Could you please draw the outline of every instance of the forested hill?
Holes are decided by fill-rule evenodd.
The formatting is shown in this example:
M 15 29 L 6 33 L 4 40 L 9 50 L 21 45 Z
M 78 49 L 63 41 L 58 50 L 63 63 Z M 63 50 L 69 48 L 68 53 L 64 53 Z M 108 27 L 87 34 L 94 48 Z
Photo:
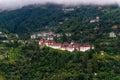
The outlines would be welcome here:
M 80 30 L 89 30 L 94 28 L 97 26 L 104 30 L 102 31 L 110 30 L 112 25 L 119 25 L 120 19 L 120 15 L 119 17 L 120 12 L 120 8 L 116 6 L 101 6 L 103 7 L 97 6 L 83 6 L 71 8 L 72 7 L 66 8 L 62 7 L 64 6 L 58 5 L 51 5 L 51 4 L 49 5 L 36 6 L 32 6 L 24 7 L 24 8 L 11 11 L 5 11 L 0 13 L 0 30 L 8 32 L 17 33 L 23 33 L 34 32 L 47 29 L 50 28 L 52 29 L 53 28 L 55 32 L 74 32 L 74 30 L 77 34 Z M 100 17 L 100 21 L 99 24 L 90 24 L 90 20 L 96 18 L 96 16 L 98 16 Z
M 21 44 L 16 44 L 18 45 L 12 43 L 12 44 L 1 44 L 4 45 L 4 48 L 1 52 L 0 50 L 0 80 L 120 80 L 120 56 L 118 55 L 109 55 L 109 53 L 104 53 L 104 55 L 102 55 L 99 53 L 97 54 L 96 52 L 92 51 L 88 51 L 84 53 L 82 52 L 76 52 L 76 51 L 71 53 L 66 51 L 56 50 L 46 47 L 40 50 L 37 44 L 33 43 L 27 45 Z M 1 57 L 2 54 L 7 56 L 9 57 L 3 58 L 5 57 Z M 9 45 L 9 47 L 7 46 Z
M 61 18 L 63 14 L 63 13 L 59 6 L 55 5 L 57 6 L 53 5 L 47 5 L 45 6 L 31 6 L 25 7 L 21 9 L 10 11 L 5 11 L 0 13 L 0 28 L 3 29 L 7 30 L 8 32 L 17 33 L 23 33 L 28 32 L 41 30 L 41 28 L 45 27 L 47 25 L 54 24 L 56 20 L 57 23 Z

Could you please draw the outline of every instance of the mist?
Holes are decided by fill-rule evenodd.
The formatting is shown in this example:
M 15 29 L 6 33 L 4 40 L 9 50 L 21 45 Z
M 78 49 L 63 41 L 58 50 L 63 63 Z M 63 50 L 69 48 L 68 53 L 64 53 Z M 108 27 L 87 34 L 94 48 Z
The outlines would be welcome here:
M 74 5 L 72 6 L 81 5 L 86 5 L 90 4 L 95 5 L 112 5 L 113 4 L 120 5 L 120 0 L 0 0 L 0 10 L 11 10 L 21 8 L 25 6 L 37 4 L 44 4 L 49 3 L 60 4 L 68 6 L 71 5 L 71 6 Z

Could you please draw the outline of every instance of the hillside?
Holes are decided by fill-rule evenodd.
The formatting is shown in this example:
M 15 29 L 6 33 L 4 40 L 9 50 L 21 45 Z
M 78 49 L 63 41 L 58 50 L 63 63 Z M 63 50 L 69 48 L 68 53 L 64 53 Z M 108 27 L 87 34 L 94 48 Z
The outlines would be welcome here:
M 0 80 L 120 80 L 120 7 L 114 5 L 106 6 L 102 6 L 84 5 L 72 7 L 71 6 L 67 7 L 61 5 L 49 4 L 44 5 L 33 5 L 24 7 L 20 9 L 9 11 L 4 11 L 0 12 Z M 85 52 L 81 52 L 76 50 L 76 46 L 72 46 L 74 50 L 73 52 L 59 50 L 51 48 L 46 46 L 42 48 L 38 44 L 39 39 L 43 37 L 40 36 L 39 38 L 30 38 L 30 36 L 34 37 L 35 34 L 42 35 L 47 34 L 51 38 L 50 34 L 54 36 L 54 41 L 59 44 L 62 44 L 73 41 L 80 45 L 86 44 L 87 45 L 89 44 L 95 47 L 92 51 L 91 49 Z M 49 44 L 47 40 L 46 43 Z
M 69 7 L 67 8 L 60 5 L 44 5 L 40 6 L 28 6 L 21 9 L 10 11 L 5 11 L 0 13 L 0 30 L 3 30 L 14 33 L 23 33 L 28 32 L 26 33 L 39 31 L 46 28 L 50 28 L 50 27 L 54 28 L 56 32 L 60 32 L 59 28 L 66 32 L 78 32 L 81 30 L 89 30 L 91 31 L 94 27 L 99 26 L 97 27 L 103 30 L 103 32 L 107 30 L 108 31 L 110 31 L 112 26 L 115 25 L 119 25 L 119 19 L 120 19 L 119 15 L 120 11 L 119 7 L 115 6 L 104 6 L 100 9 L 99 10 L 99 6 L 88 6 L 72 7 L 74 8 Z M 95 24 L 90 24 L 90 20 L 93 19 L 95 19 L 98 15 L 100 18 L 100 22 Z M 60 25 L 60 22 L 62 22 L 62 25 Z M 70 11 L 69 9 L 74 9 Z
M 43 28 L 48 25 L 50 25 L 50 23 L 54 24 L 54 20 L 52 23 L 51 21 L 55 19 L 57 16 L 57 20 L 55 21 L 59 21 L 61 17 L 62 13 L 63 14 L 60 9 L 59 6 L 55 5 L 57 6 L 53 5 L 48 5 L 44 6 L 39 6 L 41 7 L 31 6 L 25 7 L 21 9 L 10 11 L 5 11 L 0 13 L 0 29 L 5 30 L 9 31 L 7 32 L 18 33 L 23 33 L 27 32 L 28 33 L 34 31 L 38 31 L 43 30 L 40 28 Z M 56 12 L 58 13 L 55 13 Z
M 83 53 L 84 52 L 70 52 L 58 50 L 56 50 L 46 47 L 40 50 L 37 44 L 33 43 L 27 45 L 19 44 L 14 43 L 16 44 L 3 44 L 4 50 L 5 51 L 1 51 L 8 57 L 6 57 L 3 59 L 0 58 L 0 73 L 1 77 L 0 78 L 6 80 L 119 80 L 120 78 L 120 56 L 118 55 L 109 55 L 109 53 L 104 53 L 104 55 L 101 55 L 101 53 L 96 53 L 94 50 Z
M 110 6 L 90 6 L 92 5 L 84 6 L 85 5 L 74 7 L 64 7 L 61 5 L 56 5 L 50 4 L 46 5 L 36 6 L 31 6 L 23 7 L 23 8 L 11 11 L 5 11 L 0 13 L 0 31 L 2 31 L 9 34 L 11 33 L 15 33 L 20 35 L 24 38 L 25 35 L 28 40 L 31 33 L 41 32 L 46 31 L 46 32 L 51 31 L 57 33 L 63 34 L 63 36 L 59 41 L 63 42 L 68 41 L 68 42 L 74 40 L 79 43 L 91 43 L 95 45 L 98 50 L 98 51 L 103 50 L 112 54 L 115 53 L 119 54 L 120 50 L 119 51 L 120 45 L 120 8 L 117 6 L 112 5 Z M 69 33 L 72 35 L 69 37 L 64 35 L 65 33 Z M 98 19 L 97 21 L 95 20 Z M 57 37 L 56 40 L 58 39 Z

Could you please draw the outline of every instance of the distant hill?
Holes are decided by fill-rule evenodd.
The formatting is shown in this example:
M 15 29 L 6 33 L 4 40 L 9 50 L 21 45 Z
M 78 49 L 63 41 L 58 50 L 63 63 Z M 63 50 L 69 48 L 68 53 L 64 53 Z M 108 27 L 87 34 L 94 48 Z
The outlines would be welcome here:
M 120 16 L 119 17 L 120 9 L 116 6 L 106 6 L 99 9 L 99 6 L 83 6 L 71 8 L 64 8 L 63 6 L 57 5 L 44 5 L 40 6 L 28 6 L 21 9 L 10 11 L 5 11 L 0 13 L 0 30 L 7 30 L 8 32 L 17 33 L 25 33 L 43 30 L 43 29 L 52 27 L 55 28 L 55 31 L 60 32 L 56 29 L 58 28 L 59 30 L 59 26 L 62 30 L 72 32 L 78 30 L 85 29 L 90 29 L 98 25 L 94 24 L 90 24 L 89 21 L 92 19 L 96 18 L 96 16 L 99 16 L 100 18 L 101 23 L 100 24 L 101 27 L 109 29 L 112 25 L 119 24 Z M 63 25 L 60 25 L 60 21 L 61 23 Z
M 2 29 L 9 31 L 7 32 L 18 33 L 24 33 L 29 32 L 43 30 L 40 28 L 44 28 L 46 25 L 50 25 L 51 23 L 54 24 L 54 21 L 59 21 L 61 18 L 61 16 L 63 13 L 59 6 L 49 5 L 45 5 L 47 6 L 28 6 L 21 9 L 10 11 L 5 11 L 0 13 L 0 30 L 4 30 Z M 58 19 L 55 19 L 56 18 Z

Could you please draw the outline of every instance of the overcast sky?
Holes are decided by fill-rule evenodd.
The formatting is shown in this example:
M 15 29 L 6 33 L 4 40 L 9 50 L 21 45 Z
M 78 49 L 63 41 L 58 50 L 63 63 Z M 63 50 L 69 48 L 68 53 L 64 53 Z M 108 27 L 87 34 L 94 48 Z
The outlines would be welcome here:
M 120 0 L 0 0 L 0 9 L 4 10 L 9 9 L 15 9 L 20 8 L 24 6 L 35 4 L 39 4 L 52 3 L 60 4 L 69 5 L 73 5 L 88 4 L 93 4 L 104 5 L 108 4 L 106 5 L 113 4 L 119 4 L 120 6 Z

